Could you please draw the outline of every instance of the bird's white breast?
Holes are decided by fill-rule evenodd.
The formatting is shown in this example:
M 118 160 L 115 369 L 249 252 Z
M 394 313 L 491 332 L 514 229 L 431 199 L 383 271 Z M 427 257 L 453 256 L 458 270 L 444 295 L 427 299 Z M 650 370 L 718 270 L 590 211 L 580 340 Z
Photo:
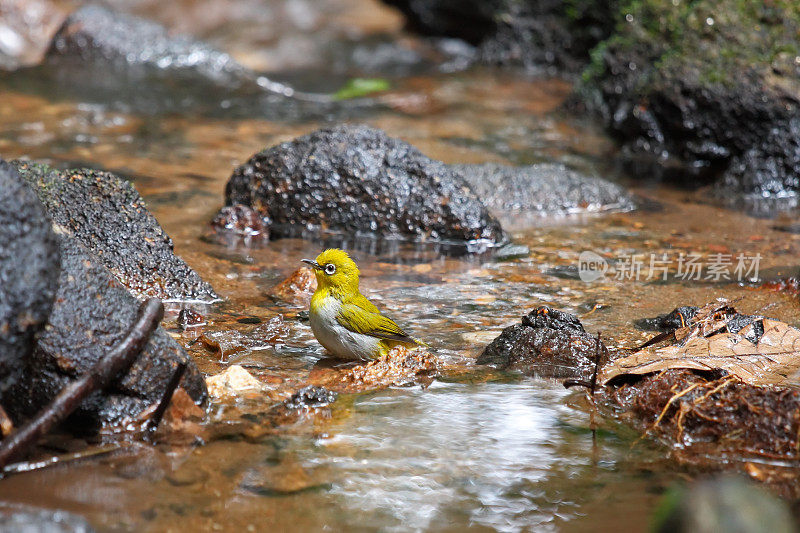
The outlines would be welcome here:
M 310 326 L 317 340 L 333 355 L 337 357 L 353 359 L 372 359 L 380 354 L 380 339 L 351 331 L 339 324 L 336 318 L 341 307 L 341 302 L 337 298 L 329 296 L 310 313 Z

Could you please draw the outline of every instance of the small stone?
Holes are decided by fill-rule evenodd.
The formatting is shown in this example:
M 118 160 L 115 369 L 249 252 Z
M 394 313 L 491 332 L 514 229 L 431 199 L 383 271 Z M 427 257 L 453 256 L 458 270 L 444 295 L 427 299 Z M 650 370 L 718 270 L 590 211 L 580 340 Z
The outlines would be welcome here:
M 183 308 L 178 315 L 177 323 L 180 330 L 183 331 L 189 328 L 194 328 L 206 325 L 206 320 L 200 313 L 188 308 Z
M 528 246 L 510 243 L 496 250 L 493 257 L 497 261 L 508 261 L 528 257 L 530 254 L 530 250 Z
M 527 375 L 555 378 L 590 379 L 594 371 L 595 365 L 594 361 L 597 350 L 597 339 L 586 332 L 578 319 L 574 315 L 544 306 L 537 308 L 523 318 L 520 324 L 516 324 L 504 329 L 502 333 L 488 345 L 477 359 L 475 364 L 492 365 L 502 370 L 517 370 Z M 600 347 L 601 355 L 607 351 L 601 342 Z
M 210 396 L 219 399 L 234 398 L 240 396 L 255 396 L 260 394 L 264 390 L 264 385 L 242 367 L 238 365 L 232 365 L 222 373 L 206 378 L 206 384 Z
M 272 289 L 271 294 L 282 300 L 299 304 L 308 305 L 313 294 L 317 288 L 317 280 L 312 269 L 308 267 L 301 267 L 296 270 L 287 278 Z
M 210 224 L 216 233 L 236 236 L 248 241 L 258 240 L 265 241 L 269 241 L 269 218 L 267 215 L 258 213 L 248 206 L 241 204 L 235 204 L 235 205 L 223 207 L 212 220 Z
M 291 396 L 291 398 L 285 401 L 284 405 L 289 408 L 296 409 L 323 407 L 332 403 L 336 400 L 338 394 L 323 387 L 313 386 L 307 386 Z

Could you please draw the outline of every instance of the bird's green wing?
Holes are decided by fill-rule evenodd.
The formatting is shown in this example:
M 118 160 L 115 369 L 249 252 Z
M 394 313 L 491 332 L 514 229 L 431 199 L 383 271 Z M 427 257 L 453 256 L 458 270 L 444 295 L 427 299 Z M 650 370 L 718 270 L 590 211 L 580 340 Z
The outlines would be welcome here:
M 403 331 L 394 321 L 380 314 L 379 310 L 363 296 L 350 299 L 347 303 L 342 304 L 336 318 L 339 324 L 351 331 L 383 339 L 417 344 L 417 342 Z

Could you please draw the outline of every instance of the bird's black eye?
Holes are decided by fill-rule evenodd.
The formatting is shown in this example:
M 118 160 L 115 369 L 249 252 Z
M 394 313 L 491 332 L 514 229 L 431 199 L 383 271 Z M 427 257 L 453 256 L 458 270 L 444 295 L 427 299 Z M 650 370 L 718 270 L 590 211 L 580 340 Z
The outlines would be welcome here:
M 336 268 L 334 264 L 328 264 L 324 265 L 324 271 L 327 275 L 331 275 L 335 274 L 336 270 Z

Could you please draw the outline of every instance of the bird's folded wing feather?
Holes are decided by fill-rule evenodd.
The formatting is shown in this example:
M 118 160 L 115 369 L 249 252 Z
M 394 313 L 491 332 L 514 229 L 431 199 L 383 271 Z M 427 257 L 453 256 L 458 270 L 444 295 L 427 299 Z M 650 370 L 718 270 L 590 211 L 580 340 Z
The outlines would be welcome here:
M 364 297 L 342 304 L 336 318 L 339 324 L 351 331 L 383 339 L 403 342 L 416 343 L 414 339 L 409 336 L 392 320 L 380 314 L 377 308 Z

